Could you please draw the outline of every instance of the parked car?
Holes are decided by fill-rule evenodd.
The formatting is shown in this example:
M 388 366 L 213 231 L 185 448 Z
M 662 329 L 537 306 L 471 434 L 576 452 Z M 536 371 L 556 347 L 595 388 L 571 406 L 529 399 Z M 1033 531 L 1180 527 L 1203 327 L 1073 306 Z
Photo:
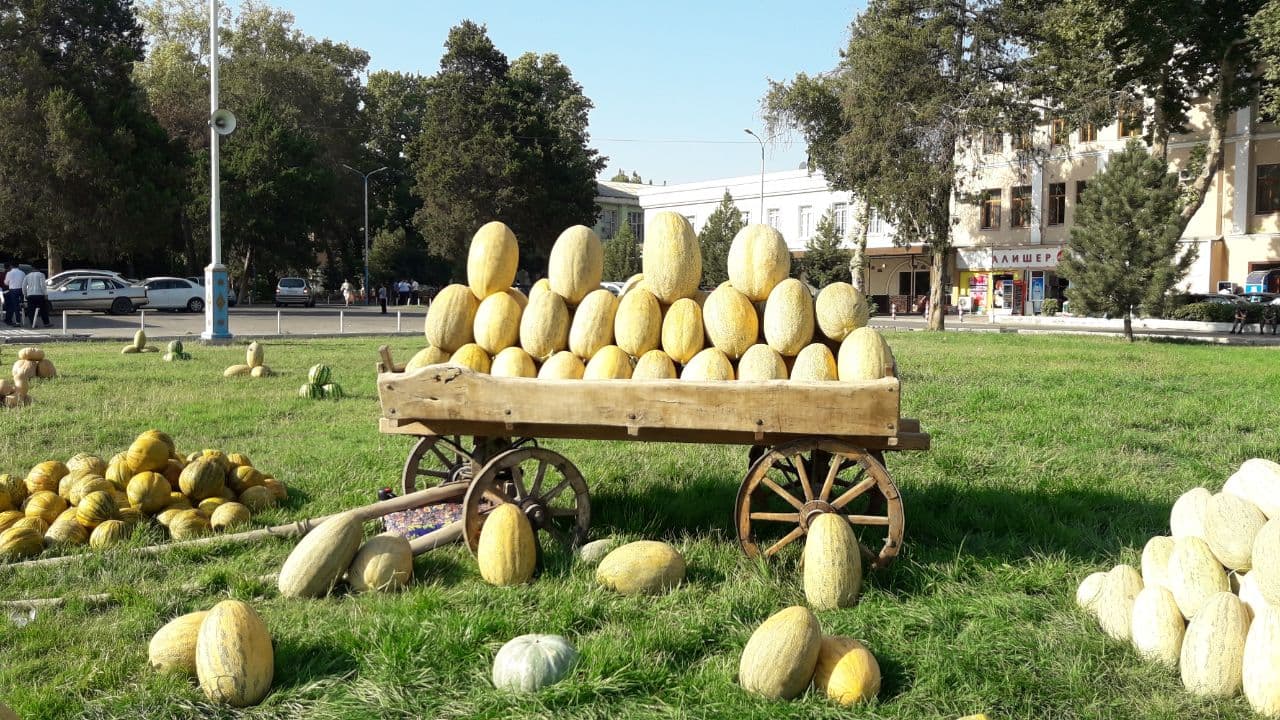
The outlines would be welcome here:
M 1265 292 L 1253 292 L 1246 293 L 1241 296 L 1247 303 L 1280 304 L 1280 294 Z
M 237 294 L 234 289 L 229 284 L 228 293 L 228 305 L 231 307 L 236 307 L 238 302 L 237 298 Z M 190 281 L 204 289 L 205 280 L 204 276 L 190 276 L 183 279 Z
M 131 285 L 106 277 L 88 276 L 70 277 L 48 292 L 47 298 L 53 311 L 74 310 L 85 310 L 100 311 L 115 314 L 128 314 L 149 303 L 146 288 Z
M 1241 297 L 1234 294 L 1222 293 L 1203 294 L 1195 293 L 1187 295 L 1188 304 L 1199 303 L 1233 304 L 1239 301 Z
M 607 290 L 616 296 L 620 295 L 624 283 L 620 282 L 607 281 L 601 283 L 601 287 Z
M 71 270 L 58 273 L 46 279 L 46 286 L 52 288 L 61 285 L 72 278 L 77 277 L 89 277 L 87 276 L 109 278 L 126 285 L 132 285 L 137 282 L 124 277 L 118 273 L 112 271 L 86 269 L 82 270 Z
M 142 281 L 139 285 L 146 288 L 148 298 L 150 299 L 149 308 L 160 309 L 183 310 L 195 313 L 203 312 L 205 305 L 205 291 L 203 287 L 187 279 L 174 277 L 153 277 Z
M 308 307 L 314 307 L 316 302 L 315 298 L 316 294 L 306 279 L 298 277 L 287 277 L 279 279 L 275 293 L 275 304 L 277 308 L 287 304 L 298 304 Z

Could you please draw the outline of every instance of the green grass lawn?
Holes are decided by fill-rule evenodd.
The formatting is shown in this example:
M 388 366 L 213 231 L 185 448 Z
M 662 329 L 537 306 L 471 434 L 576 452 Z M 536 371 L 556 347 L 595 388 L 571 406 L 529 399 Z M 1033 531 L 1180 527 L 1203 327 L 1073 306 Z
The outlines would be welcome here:
M 595 587 L 592 570 L 552 553 L 544 576 L 528 587 L 494 588 L 483 583 L 466 548 L 449 546 L 417 558 L 414 586 L 403 594 L 286 601 L 256 577 L 278 570 L 292 543 L 190 550 L 146 558 L 99 552 L 73 565 L 18 571 L 0 568 L 0 600 L 112 592 L 114 603 L 43 611 L 22 627 L 0 617 L 0 698 L 26 718 L 240 717 L 240 713 L 207 706 L 192 680 L 148 671 L 145 648 L 152 633 L 171 618 L 233 596 L 254 604 L 274 634 L 277 674 L 271 696 L 242 716 L 293 718 L 778 718 L 950 718 L 983 711 L 996 718 L 1252 718 L 1244 699 L 1203 703 L 1184 693 L 1175 673 L 1142 662 L 1128 646 L 1110 641 L 1073 605 L 1075 586 L 1089 572 L 1137 560 L 1148 537 L 1167 532 L 1168 510 L 1179 493 L 1201 484 L 1215 490 L 1245 458 L 1280 457 L 1280 354 L 1273 350 L 1051 336 L 890 333 L 902 372 L 905 414 L 919 418 L 934 438 L 931 452 L 891 455 L 888 464 L 905 497 L 906 547 L 894 566 L 870 576 L 858 607 L 819 615 L 825 631 L 864 638 L 885 671 L 878 705 L 841 709 L 812 692 L 789 704 L 747 697 L 734 682 L 740 651 L 753 628 L 773 611 L 804 601 L 794 562 L 769 565 L 748 561 L 736 548 L 730 510 L 747 461 L 745 448 L 621 443 L 548 442 L 578 465 L 592 488 L 593 536 L 665 539 L 684 552 L 690 567 L 686 584 L 658 598 L 622 598 Z M 23 473 L 37 461 L 88 451 L 111 456 L 147 427 L 167 430 L 183 452 L 211 446 L 242 453 L 289 484 L 290 501 L 256 520 L 273 524 L 368 503 L 379 486 L 396 484 L 411 442 L 378 433 L 374 340 L 270 342 L 265 355 L 278 377 L 222 379 L 221 368 L 243 360 L 243 348 L 188 347 L 195 360 L 169 364 L 152 355 L 119 356 L 116 344 L 52 344 L 45 347 L 63 375 L 35 386 L 36 406 L 0 413 L 0 472 Z M 494 691 L 487 679 L 493 654 L 505 640 L 527 632 L 564 633 L 584 658 L 569 680 L 529 698 Z M 338 403 L 296 398 L 309 364 L 326 361 L 351 397 Z M 392 343 L 402 361 L 417 343 L 398 338 Z

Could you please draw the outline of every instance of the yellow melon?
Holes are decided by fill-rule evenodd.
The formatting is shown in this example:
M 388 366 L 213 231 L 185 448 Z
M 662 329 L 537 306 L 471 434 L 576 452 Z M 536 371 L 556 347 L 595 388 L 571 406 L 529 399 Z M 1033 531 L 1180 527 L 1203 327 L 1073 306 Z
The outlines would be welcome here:
M 224 502 L 215 507 L 209 515 L 210 525 L 213 530 L 219 532 L 233 527 L 248 525 L 251 520 L 251 513 L 248 507 L 238 502 Z
M 68 507 L 67 501 L 56 493 L 49 491 L 40 491 L 31 494 L 25 502 L 23 510 L 27 517 L 38 517 L 50 524 Z
M 550 291 L 550 281 L 546 278 L 539 278 L 531 287 L 527 298 L 528 302 L 532 302 L 536 296 L 544 292 Z
M 505 293 L 495 293 L 486 298 L 479 304 L 473 324 L 473 335 L 476 343 L 490 355 L 494 355 L 506 348 L 513 346 L 518 342 L 522 309 L 515 299 Z
M 362 523 L 358 517 L 349 513 L 344 513 L 326 520 L 300 540 L 282 566 L 277 582 L 281 594 L 285 597 L 321 597 L 326 596 L 347 569 L 359 548 L 362 540 Z
M 1187 536 L 1204 537 L 1204 516 L 1207 505 L 1213 493 L 1202 487 L 1197 487 L 1182 494 L 1175 502 L 1171 509 L 1170 520 L 1171 534 L 1175 539 Z
M 582 225 L 575 225 L 562 232 L 553 245 L 549 256 L 547 277 L 551 290 L 562 296 L 570 306 L 579 304 L 587 294 L 599 289 L 603 271 L 603 248 L 600 239 L 592 229 Z
M 602 348 L 613 343 L 614 325 L 619 301 L 609 290 L 597 289 L 586 294 L 581 300 L 573 316 L 568 339 L 569 350 L 579 357 L 585 359 L 590 359 Z
M 562 297 L 555 293 L 548 291 L 536 295 L 532 297 L 521 318 L 519 334 L 520 346 L 534 358 L 538 360 L 544 360 L 557 352 L 567 348 L 570 325 L 570 313 Z
M 1229 591 L 1230 585 L 1226 572 L 1205 541 L 1193 535 L 1176 538 L 1166 569 L 1166 582 L 1185 618 L 1194 619 L 1201 607 L 1215 594 Z
M 429 306 L 424 320 L 424 334 L 430 346 L 438 348 L 442 351 L 451 353 L 474 339 L 474 321 L 480 302 L 467 286 L 454 284 L 443 288 Z
M 226 600 L 214 606 L 202 622 L 198 631 L 195 655 L 197 676 L 201 689 L 210 701 L 235 707 L 245 707 L 258 704 L 269 693 L 274 674 L 274 652 L 270 634 L 258 614 L 248 605 L 240 601 Z
M 128 538 L 131 531 L 127 524 L 120 520 L 114 519 L 109 519 L 97 525 L 90 534 L 89 545 L 95 549 L 101 549 L 125 542 Z
M 1280 606 L 1280 518 L 1267 522 L 1255 537 L 1251 555 L 1252 570 L 1248 573 L 1248 577 L 1252 578 L 1262 596 L 1269 603 Z
M 492 221 L 481 227 L 472 238 L 467 259 L 467 276 L 469 289 L 477 300 L 482 300 L 511 286 L 515 279 L 519 258 L 517 239 L 512 231 L 502 222 Z
M 878 695 L 881 683 L 881 672 L 876 658 L 862 643 L 852 638 L 836 636 L 823 636 L 814 673 L 814 686 L 829 698 L 845 706 L 866 702 Z
M 675 367 L 670 357 L 664 351 L 655 349 L 646 353 L 639 358 L 632 373 L 632 380 L 665 380 L 678 378 Z
M 654 541 L 638 541 L 621 546 L 608 553 L 597 566 L 596 579 L 603 587 L 625 595 L 661 593 L 679 584 L 684 578 L 686 566 L 683 556 L 673 547 L 666 543 Z
M 662 314 L 658 299 L 646 289 L 640 288 L 623 295 L 619 302 L 614 321 L 614 332 L 615 344 L 630 355 L 638 357 L 649 351 L 658 347 L 661 340 Z
M 1238 496 L 1256 505 L 1269 519 L 1280 516 L 1280 463 L 1265 459 L 1255 458 L 1245 461 L 1240 467 L 1224 484 L 1222 492 Z
M 1258 507 L 1251 502 L 1235 495 L 1224 493 L 1212 495 L 1205 507 L 1204 522 L 1204 538 L 1215 555 L 1224 566 L 1234 570 L 1249 571 L 1255 536 L 1266 522 L 1266 517 Z
M 625 296 L 629 291 L 642 287 L 644 278 L 643 273 L 636 273 L 625 280 L 619 292 L 619 297 Z
M 1135 598 L 1131 614 L 1131 640 L 1135 648 L 1141 656 L 1172 668 L 1177 665 L 1185 627 L 1184 619 L 1172 594 L 1167 588 L 1158 586 L 1147 586 Z
M 805 284 L 796 279 L 786 279 L 775 286 L 765 306 L 762 325 L 766 343 L 785 356 L 794 356 L 814 340 L 814 301 Z
M 814 610 L 832 610 L 855 605 L 862 586 L 862 565 L 860 545 L 850 525 L 840 513 L 828 512 L 817 516 L 810 521 L 803 555 L 803 587 L 807 601 Z
M 1280 610 L 1268 606 L 1256 614 L 1247 632 L 1242 659 L 1242 686 L 1244 694 L 1250 705 L 1256 713 L 1271 718 L 1280 717 Z
M 780 232 L 768 225 L 752 224 L 744 227 L 736 234 L 731 243 L 727 258 L 727 267 L 729 280 L 737 290 L 754 302 L 765 300 L 776 286 L 789 276 L 791 264 L 791 254 Z
M 839 379 L 836 360 L 827 346 L 820 343 L 814 343 L 804 347 L 796 357 L 790 373 L 790 379 L 794 381 L 834 381 Z
M 880 334 L 871 327 L 862 327 L 851 332 L 840 345 L 838 361 L 838 375 L 840 381 L 863 381 L 880 379 L 891 375 L 893 363 L 891 352 Z
M 44 545 L 43 534 L 32 528 L 15 526 L 0 532 L 0 558 L 15 559 L 31 558 L 38 555 L 42 552 Z
M 702 317 L 707 336 L 713 346 L 732 359 L 738 359 L 751 345 L 756 344 L 759 334 L 759 321 L 755 308 L 746 296 L 728 284 L 722 284 L 709 295 L 704 305 Z
M 497 377 L 513 377 L 534 378 L 537 374 L 537 369 L 531 356 L 520 347 L 508 347 L 497 354 L 493 359 L 489 373 Z
M 491 511 L 484 522 L 477 547 L 476 558 L 482 578 L 488 583 L 499 586 L 516 585 L 527 582 L 532 578 L 536 562 L 536 541 L 529 520 L 517 505 L 505 503 Z
M 385 533 L 370 538 L 358 551 L 347 572 L 348 582 L 352 588 L 360 592 L 373 591 L 387 592 L 403 588 L 407 585 L 413 574 L 413 556 L 409 541 L 402 536 L 389 533 Z
M 196 646 L 200 627 L 208 614 L 207 610 L 181 615 L 160 628 L 151 639 L 148 649 L 148 662 L 152 668 L 162 672 L 175 671 L 191 676 L 196 675 Z
M 702 262 L 700 245 L 691 225 L 682 215 L 669 211 L 662 211 L 647 219 L 642 254 L 642 270 L 645 286 L 662 304 L 669 305 L 681 298 L 692 297 L 697 290 L 702 276 Z
M 405 371 L 410 372 L 429 365 L 447 363 L 452 353 L 450 353 L 432 346 L 427 346 L 415 354 L 405 365 Z
M 129 448 L 126 455 L 129 466 L 133 472 L 152 471 L 162 471 L 167 464 L 170 454 L 170 449 L 165 443 L 154 437 L 143 435 L 137 438 Z
M 468 368 L 480 373 L 489 373 L 491 366 L 491 361 L 488 353 L 476 343 L 468 343 L 460 348 L 450 357 L 449 364 Z
M 1137 570 L 1130 566 L 1121 564 L 1112 569 L 1104 579 L 1095 606 L 1099 623 L 1106 634 L 1115 640 L 1129 640 L 1132 626 L 1132 612 L 1134 601 L 1143 588 L 1141 577 Z
M 681 373 L 680 379 L 690 381 L 716 381 L 733 380 L 735 376 L 732 363 L 722 351 L 714 347 L 704 349 L 696 355 L 686 364 Z
M 1167 586 L 1167 569 L 1169 558 L 1173 551 L 1174 541 L 1172 537 L 1158 536 L 1150 539 L 1144 548 L 1141 561 L 1141 573 L 1143 578 L 1144 586 Z
M 129 481 L 126 489 L 131 505 L 147 513 L 155 513 L 166 507 L 169 503 L 171 488 L 169 481 L 162 475 L 152 472 L 144 472 L 133 476 Z
M 832 341 L 841 342 L 856 329 L 866 326 L 869 319 L 869 308 L 865 295 L 851 284 L 844 282 L 835 282 L 821 289 L 815 301 L 815 313 L 817 326 L 823 335 Z
M 588 362 L 584 370 L 583 379 L 590 380 L 626 380 L 632 377 L 632 366 L 630 356 L 615 345 L 609 345 L 597 352 Z
M 585 371 L 585 367 L 582 361 L 572 353 L 568 351 L 561 351 L 546 360 L 542 365 L 537 375 L 538 379 L 559 379 L 563 380 L 582 379 Z
M 788 378 L 788 373 L 785 362 L 780 354 L 767 344 L 756 344 L 747 349 L 739 361 L 736 375 L 738 380 L 747 381 L 784 380 Z
M 1231 698 L 1242 689 L 1242 664 L 1249 623 L 1248 611 L 1236 596 L 1224 591 L 1211 596 L 1191 620 L 1184 635 L 1180 652 L 1179 670 L 1184 687 L 1193 694 L 1203 697 Z
M 671 304 L 662 320 L 661 331 L 661 340 L 662 350 L 675 362 L 686 365 L 704 346 L 705 333 L 701 308 L 694 299 L 682 298 Z
M 753 633 L 744 647 L 739 666 L 738 680 L 741 686 L 749 692 L 771 699 L 791 699 L 802 693 L 813 678 L 821 649 L 822 635 L 817 619 L 807 607 L 792 606 L 775 614 L 763 622 Z

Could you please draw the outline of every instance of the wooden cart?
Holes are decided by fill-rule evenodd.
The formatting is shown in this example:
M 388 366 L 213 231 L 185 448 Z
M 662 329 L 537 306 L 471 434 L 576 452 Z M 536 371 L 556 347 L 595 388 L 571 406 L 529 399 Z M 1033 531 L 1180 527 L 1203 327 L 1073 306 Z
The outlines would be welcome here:
M 588 485 L 576 467 L 560 453 L 537 444 L 543 438 L 750 445 L 749 467 L 741 483 L 733 510 L 739 543 L 746 555 L 771 557 L 804 535 L 812 519 L 822 513 L 841 513 L 856 530 L 867 561 L 880 568 L 891 562 L 901 549 L 904 525 L 902 499 L 883 462 L 886 451 L 929 449 L 930 439 L 913 419 L 900 418 L 900 384 L 896 376 L 865 383 L 627 381 L 545 380 L 495 377 L 441 364 L 405 373 L 383 347 L 377 383 L 382 409 L 381 432 L 419 437 L 403 468 L 404 492 L 414 492 L 422 484 L 454 485 L 462 499 L 463 538 L 474 552 L 486 513 L 499 502 L 520 504 L 541 539 L 552 540 L 570 548 L 586 541 L 591 514 Z

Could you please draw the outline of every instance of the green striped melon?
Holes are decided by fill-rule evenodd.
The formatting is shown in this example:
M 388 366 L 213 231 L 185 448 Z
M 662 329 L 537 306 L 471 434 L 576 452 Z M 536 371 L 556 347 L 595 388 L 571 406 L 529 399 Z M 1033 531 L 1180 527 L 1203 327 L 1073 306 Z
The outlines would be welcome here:
M 585 359 L 590 359 L 603 347 L 613 344 L 614 334 L 614 325 L 619 301 L 609 290 L 597 289 L 585 295 L 574 312 L 570 329 L 568 343 L 569 350 L 579 357 Z
M 630 356 L 615 345 L 609 345 L 597 352 L 588 362 L 584 371 L 583 379 L 590 380 L 626 380 L 632 377 L 632 366 Z
M 670 305 L 661 321 L 661 343 L 663 352 L 676 363 L 687 364 L 704 346 L 705 333 L 701 308 L 696 301 L 688 298 L 680 298 Z
M 869 327 L 862 327 L 854 330 L 841 342 L 837 364 L 839 380 L 846 382 L 876 380 L 893 375 L 893 361 L 891 352 L 879 332 Z
M 1183 685 L 1189 692 L 1202 697 L 1231 698 L 1242 689 L 1242 664 L 1249 623 L 1248 611 L 1235 595 L 1224 591 L 1210 596 L 1187 626 L 1181 647 L 1179 667 Z
M 719 381 L 734 380 L 735 376 L 732 363 L 724 353 L 715 347 L 702 350 L 683 368 L 679 379 L 687 381 Z
M 691 225 L 682 215 L 669 211 L 662 211 L 657 213 L 646 221 L 645 234 L 642 251 L 642 271 L 645 286 L 662 304 L 669 305 L 681 298 L 692 297 L 697 290 L 702 276 L 702 262 L 700 245 Z
M 590 293 L 600 288 L 603 271 L 603 248 L 600 239 L 592 229 L 582 225 L 575 225 L 563 231 L 554 243 L 549 256 L 547 277 L 552 291 L 562 296 L 570 306 L 576 306 Z
M 1220 493 L 1212 495 L 1205 507 L 1204 522 L 1204 538 L 1219 561 L 1228 568 L 1243 571 L 1249 571 L 1255 537 L 1267 520 L 1260 509 L 1251 502 L 1231 494 Z
M 866 326 L 869 320 L 869 308 L 865 295 L 852 285 L 846 282 L 835 282 L 821 289 L 815 300 L 815 313 L 817 326 L 825 337 L 836 342 L 841 342 L 856 329 Z
M 494 293 L 479 303 L 473 323 L 473 336 L 477 345 L 490 355 L 494 355 L 506 348 L 514 346 L 518 342 L 522 313 L 522 309 L 515 299 L 505 293 Z
M 331 370 L 328 365 L 322 363 L 313 365 L 308 372 L 308 382 L 317 385 L 323 385 L 330 382 Z
M 859 542 L 850 525 L 840 513 L 832 512 L 819 515 L 810 521 L 803 556 L 803 587 L 808 604 L 816 611 L 831 610 L 853 606 L 857 601 L 862 585 L 862 562 Z
M 1142 579 L 1137 570 L 1130 566 L 1121 564 L 1112 569 L 1103 580 L 1095 605 L 1099 623 L 1105 633 L 1110 637 L 1117 640 L 1130 640 L 1132 611 L 1135 598 L 1143 588 Z
M 1247 632 L 1241 663 L 1243 692 L 1254 712 L 1269 718 L 1280 717 L 1280 610 L 1268 606 L 1255 614 Z
M 729 280 L 736 289 L 754 302 L 766 300 L 776 286 L 788 278 L 791 267 L 791 254 L 781 234 L 775 228 L 761 224 L 753 224 L 742 227 L 733 238 L 727 257 L 727 269 Z
M 521 318 L 519 332 L 520 346 L 535 359 L 543 360 L 558 352 L 567 348 L 570 325 L 570 314 L 563 298 L 556 293 L 548 291 L 540 293 L 531 299 Z
M 1198 537 L 1188 536 L 1174 539 L 1174 546 L 1167 565 L 1167 586 L 1174 596 L 1184 617 L 1193 619 L 1202 606 L 1216 593 L 1229 591 L 1230 585 L 1226 572 L 1205 541 Z
M 429 365 L 447 363 L 451 355 L 451 353 L 430 345 L 415 353 L 405 366 L 405 371 L 410 372 Z
M 496 377 L 514 377 L 533 378 L 537 376 L 537 368 L 531 356 L 520 347 L 508 347 L 499 352 L 492 360 L 490 374 Z
M 429 345 L 445 352 L 451 353 L 474 340 L 474 321 L 480 302 L 466 285 L 452 284 L 442 289 L 431 303 L 427 311 L 424 323 L 424 333 Z
M 1177 666 L 1185 627 L 1185 623 L 1174 597 L 1168 589 L 1160 586 L 1147 586 L 1134 599 L 1131 615 L 1131 639 L 1134 647 L 1141 656 L 1172 668 Z
M 807 287 L 799 280 L 792 278 L 778 283 L 769 295 L 763 314 L 763 332 L 767 344 L 785 356 L 795 356 L 814 340 L 814 301 Z
M 1096 603 L 1107 574 L 1108 573 L 1100 571 L 1092 573 L 1084 578 L 1078 587 L 1076 594 L 1076 603 L 1078 607 L 1096 614 Z
M 655 349 L 646 353 L 639 358 L 632 373 L 632 380 L 666 380 L 678 378 L 673 361 L 664 351 Z
M 179 479 L 179 485 L 183 494 L 197 502 L 207 498 L 219 496 L 225 486 L 225 477 L 226 473 L 222 466 L 216 459 L 202 457 L 192 462 L 182 469 Z
M 1150 539 L 1144 547 L 1141 560 L 1141 569 L 1144 585 L 1148 587 L 1153 586 L 1167 587 L 1168 562 L 1174 546 L 1174 538 L 1166 536 L 1157 536 Z
M 637 288 L 621 297 L 614 320 L 614 336 L 616 345 L 630 355 L 638 357 L 651 350 L 658 348 L 661 339 L 662 315 L 658 300 L 654 294 L 643 288 Z
M 760 328 L 756 310 L 747 296 L 727 284 L 722 284 L 709 294 L 703 309 L 703 322 L 707 336 L 713 346 L 732 359 L 739 359 L 745 351 L 758 340 Z
M 1175 539 L 1190 536 L 1204 538 L 1204 517 L 1208 502 L 1212 495 L 1208 490 L 1202 487 L 1198 487 L 1186 492 L 1177 499 L 1172 507 L 1170 518 L 1171 534 Z
M 788 371 L 783 358 L 775 349 L 765 344 L 756 344 L 747 349 L 739 361 L 737 371 L 737 380 L 749 381 L 784 380 L 788 379 Z
M 814 675 L 821 647 L 822 635 L 817 618 L 807 607 L 793 606 L 776 613 L 761 624 L 753 633 L 744 647 L 739 666 L 738 681 L 746 691 L 771 699 L 791 699 L 801 694 L 809 685 Z
M 95 526 L 90 535 L 89 542 L 90 547 L 96 549 L 102 549 L 125 542 L 130 534 L 130 529 L 123 521 L 115 519 L 108 519 Z
M 26 517 L 39 517 L 50 525 L 69 506 L 66 500 L 52 491 L 39 491 L 31 494 L 26 501 L 23 508 Z
M 579 358 L 569 351 L 561 351 L 546 360 L 542 365 L 537 374 L 538 379 L 548 379 L 571 380 L 582 379 L 585 371 L 585 366 Z
M 836 360 L 827 346 L 820 343 L 813 343 L 803 348 L 796 357 L 790 373 L 790 379 L 794 381 L 834 381 L 839 379 Z
M 481 227 L 472 238 L 467 257 L 467 276 L 469 289 L 477 300 L 482 300 L 511 286 L 515 279 L 519 257 L 518 243 L 514 233 L 502 222 L 492 221 Z
M 23 559 L 37 556 L 43 551 L 44 543 L 42 534 L 31 528 L 14 526 L 0 533 L 0 558 L 13 559 Z
M 1240 467 L 1224 484 L 1222 492 L 1238 496 L 1256 505 L 1269 519 L 1280 516 L 1280 463 L 1260 458 L 1254 458 L 1245 461 Z

